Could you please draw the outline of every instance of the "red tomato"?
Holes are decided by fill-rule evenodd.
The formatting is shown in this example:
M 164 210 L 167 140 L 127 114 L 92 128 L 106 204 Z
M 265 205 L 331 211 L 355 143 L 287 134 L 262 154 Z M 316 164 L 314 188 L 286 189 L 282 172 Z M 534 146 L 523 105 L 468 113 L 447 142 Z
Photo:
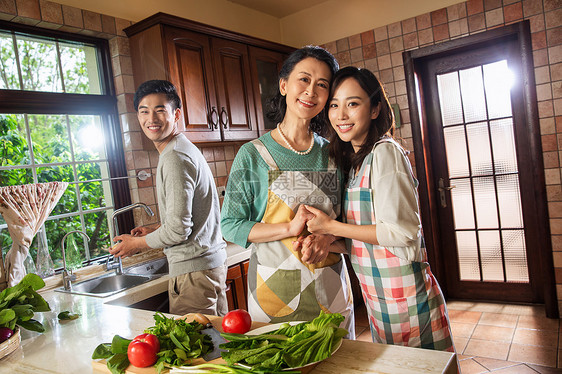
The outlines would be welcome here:
M 158 338 L 152 334 L 141 334 L 134 338 L 128 347 L 128 359 L 133 366 L 140 367 L 147 367 L 153 365 L 157 360 L 157 354 L 160 349 L 160 344 Z
M 249 331 L 251 327 L 252 320 L 250 314 L 246 311 L 242 309 L 238 309 L 228 312 L 224 317 L 222 323 L 222 327 L 225 333 L 234 333 L 243 334 Z

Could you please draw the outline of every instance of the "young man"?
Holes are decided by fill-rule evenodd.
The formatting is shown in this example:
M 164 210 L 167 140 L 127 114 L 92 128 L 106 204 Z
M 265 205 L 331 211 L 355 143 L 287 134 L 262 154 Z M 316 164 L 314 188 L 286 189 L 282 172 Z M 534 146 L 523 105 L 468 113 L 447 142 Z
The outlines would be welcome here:
M 134 104 L 140 125 L 144 133 L 154 144 L 160 155 L 156 175 L 156 184 L 161 225 L 157 228 L 137 227 L 128 234 L 117 236 L 113 241 L 120 241 L 109 252 L 118 257 L 130 256 L 147 248 L 163 248 L 169 263 L 170 274 L 169 291 L 170 313 L 181 315 L 192 312 L 217 315 L 225 315 L 228 310 L 225 290 L 226 274 L 226 244 L 222 237 L 220 226 L 220 209 L 217 191 L 211 171 L 201 152 L 177 129 L 181 113 L 181 101 L 172 83 L 164 80 L 153 80 L 142 83 L 134 95 Z

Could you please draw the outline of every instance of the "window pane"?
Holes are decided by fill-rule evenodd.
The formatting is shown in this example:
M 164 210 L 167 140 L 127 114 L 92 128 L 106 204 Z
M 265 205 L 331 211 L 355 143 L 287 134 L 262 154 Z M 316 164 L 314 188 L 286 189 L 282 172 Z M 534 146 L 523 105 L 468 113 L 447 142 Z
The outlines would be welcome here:
M 52 41 L 30 38 L 32 37 L 17 36 L 17 45 L 24 90 L 38 91 L 59 92 L 63 92 L 58 62 L 56 44 Z
M 488 125 L 484 122 L 471 124 L 466 126 L 470 154 L 470 158 L 472 175 L 489 175 L 493 173 L 492 165 L 491 150 L 489 138 Z
M 499 228 L 497 213 L 497 207 L 494 182 L 493 177 L 484 177 L 480 178 L 474 178 L 473 182 L 474 196 L 474 202 L 476 209 L 478 229 L 489 228 Z
M 16 56 L 13 44 L 13 38 L 11 34 L 4 33 L 0 33 L 0 89 L 20 89 L 20 85 L 17 68 Z
M 521 200 L 519 185 L 519 179 L 518 175 L 505 175 L 496 177 L 497 182 L 500 218 L 502 228 L 523 228 L 523 224 Z
M 37 168 L 37 177 L 38 183 L 55 182 L 53 181 L 66 182 L 70 182 L 74 181 L 74 175 L 73 170 L 71 165 L 62 165 L 60 166 L 53 166 Z
M 65 92 L 69 93 L 88 94 L 101 94 L 100 78 L 98 71 L 96 49 L 90 46 L 59 43 L 62 68 L 64 76 L 64 84 Z
M 463 108 L 466 122 L 472 122 L 486 120 L 487 116 L 485 102 L 484 90 L 482 76 L 481 67 L 470 68 L 472 69 L 461 70 L 460 73 Z
M 70 150 L 70 143 L 68 137 L 68 132 L 66 122 L 66 116 L 62 115 L 28 115 L 28 122 L 32 140 L 35 163 L 40 164 L 72 161 Z
M 455 124 L 463 123 L 463 115 L 462 111 L 460 90 L 457 71 L 452 73 L 438 75 L 437 78 L 438 87 L 443 126 Z
M 107 255 L 107 251 L 111 245 L 109 232 L 107 211 L 85 214 L 84 217 L 86 229 L 86 233 L 90 236 L 90 241 L 88 244 L 90 251 L 90 259 L 94 259 L 103 256 Z
M 490 119 L 495 118 L 512 116 L 510 91 L 512 77 L 508 68 L 506 59 L 492 64 L 483 65 L 486 93 L 486 97 L 488 108 L 488 115 Z
M 458 252 L 460 275 L 461 280 L 480 280 L 480 273 L 477 246 L 475 231 L 468 231 L 466 232 L 456 232 Z
M 68 116 L 68 118 L 72 134 L 75 160 L 80 161 L 106 159 L 105 142 L 102 128 L 101 119 L 99 116 L 90 116 L 85 115 L 81 116 Z
M 6 254 L 10 249 L 12 245 L 12 241 L 13 242 L 8 230 L 7 225 L 5 221 L 1 215 L 0 216 L 0 254 L 4 259 Z
M 59 201 L 53 210 L 51 214 L 52 216 L 74 212 L 78 212 L 78 205 L 76 195 L 76 188 L 74 184 L 69 184 Z
M 499 231 L 479 231 L 479 242 L 481 255 L 483 279 L 485 281 L 504 281 L 500 238 Z
M 81 164 L 77 164 L 76 168 L 77 172 L 78 180 L 81 181 L 85 181 L 101 179 L 102 177 L 99 163 L 83 163 Z
M 25 123 L 23 115 L 0 115 L 0 166 L 25 165 L 30 164 L 30 159 L 28 142 L 25 135 L 26 133 Z
M 97 209 L 106 206 L 107 201 L 106 196 L 111 198 L 109 182 L 105 181 L 103 182 L 99 182 L 79 183 L 81 203 L 82 205 L 82 210 L 88 210 Z
M 518 282 L 529 282 L 529 277 L 527 265 L 526 249 L 523 230 L 504 230 L 502 234 L 504 248 L 506 267 L 506 273 L 507 281 Z
M 7 185 L 20 185 L 33 183 L 33 177 L 31 169 L 16 169 L 0 170 L 0 185 L 6 186 Z
M 513 173 L 518 171 L 518 166 L 517 164 L 514 133 L 512 117 L 508 119 L 503 119 L 490 122 L 490 127 L 492 138 L 492 143 L 494 159 L 494 164 L 496 173 Z
M 455 229 L 475 229 L 475 222 L 473 212 L 472 192 L 471 190 L 470 179 L 456 179 L 450 181 L 455 187 L 451 191 L 452 208 L 454 217 Z
M 449 174 L 450 178 L 459 177 L 465 177 L 469 176 L 468 157 L 465 134 L 463 126 L 456 126 L 452 127 L 444 128 L 444 134 L 446 151 Z

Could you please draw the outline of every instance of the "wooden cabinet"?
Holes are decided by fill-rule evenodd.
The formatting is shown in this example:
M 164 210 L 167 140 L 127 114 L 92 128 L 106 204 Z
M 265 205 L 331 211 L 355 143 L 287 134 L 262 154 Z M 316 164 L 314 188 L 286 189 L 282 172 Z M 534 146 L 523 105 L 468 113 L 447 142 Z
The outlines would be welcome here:
M 244 263 L 232 265 L 228 268 L 226 284 L 227 289 L 226 291 L 229 311 L 236 309 L 242 309 L 247 310 L 247 283 L 246 279 L 247 269 L 247 265 L 244 269 Z
M 177 87 L 183 104 L 183 116 L 181 126 L 190 140 L 194 142 L 213 142 L 235 140 L 247 140 L 255 138 L 260 134 L 259 129 L 267 129 L 263 113 L 262 92 L 261 87 L 267 86 L 271 92 L 271 81 L 276 82 L 278 69 L 284 58 L 293 48 L 216 28 L 162 13 L 159 13 L 125 29 L 130 43 L 133 71 L 136 86 L 149 79 L 168 79 Z
M 284 54 L 277 52 L 254 47 L 249 47 L 252 76 L 256 78 L 254 81 L 254 94 L 256 107 L 258 126 L 261 134 L 276 128 L 277 124 L 273 122 L 266 117 L 267 107 L 267 103 L 270 97 L 274 96 L 278 91 L 278 74 L 286 57 Z

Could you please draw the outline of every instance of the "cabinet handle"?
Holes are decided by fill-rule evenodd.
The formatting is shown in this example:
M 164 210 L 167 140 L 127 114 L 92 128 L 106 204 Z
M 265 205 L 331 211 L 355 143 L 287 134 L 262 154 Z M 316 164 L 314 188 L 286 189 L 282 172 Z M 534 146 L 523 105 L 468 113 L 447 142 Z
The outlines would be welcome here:
M 221 109 L 220 118 L 221 124 L 222 124 L 224 129 L 227 129 L 228 122 L 229 118 L 228 117 L 228 113 L 226 112 L 225 107 L 222 107 Z M 223 118 L 223 113 L 226 117 L 226 119 L 224 121 Z
M 211 129 L 218 129 L 218 112 L 215 106 L 213 106 L 211 111 L 210 118 L 211 125 Z

